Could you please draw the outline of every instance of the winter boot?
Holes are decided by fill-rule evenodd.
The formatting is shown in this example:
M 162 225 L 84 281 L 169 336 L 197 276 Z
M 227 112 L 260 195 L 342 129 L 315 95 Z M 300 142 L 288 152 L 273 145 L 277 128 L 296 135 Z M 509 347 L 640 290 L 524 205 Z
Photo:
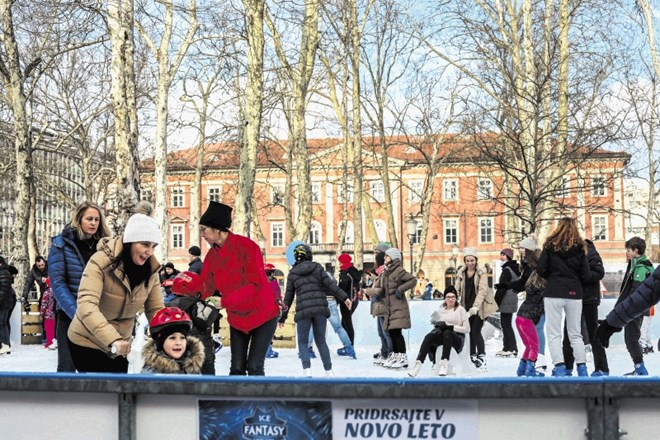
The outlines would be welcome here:
M 266 358 L 278 358 L 279 354 L 279 353 L 273 350 L 272 347 L 273 346 L 269 346 L 266 354 Z
M 556 364 L 552 371 L 552 376 L 555 377 L 565 377 L 567 371 L 564 363 L 558 363 L 560 364 Z
M 544 377 L 544 373 L 541 373 L 536 370 L 536 362 L 531 360 L 527 360 L 526 362 L 524 374 L 527 377 Z
M 639 363 L 634 365 L 634 371 L 624 374 L 624 376 L 648 376 L 649 374 L 643 362 Z
M 415 363 L 415 364 L 412 369 L 408 371 L 408 375 L 411 377 L 416 377 L 419 373 L 423 364 L 422 363 L 421 361 L 417 360 Z
M 306 377 L 312 377 L 311 370 L 310 368 L 304 368 L 303 371 L 303 376 Z
M 581 363 L 577 364 L 577 375 L 581 377 L 587 377 L 589 376 L 586 364 L 584 363 Z
M 527 360 L 521 358 L 520 361 L 519 365 L 517 369 L 516 374 L 519 377 L 524 376 L 525 374 L 526 369 L 527 365 Z
M 440 362 L 438 371 L 438 375 L 442 377 L 445 376 L 447 376 L 448 368 L 448 360 L 446 359 L 442 359 Z

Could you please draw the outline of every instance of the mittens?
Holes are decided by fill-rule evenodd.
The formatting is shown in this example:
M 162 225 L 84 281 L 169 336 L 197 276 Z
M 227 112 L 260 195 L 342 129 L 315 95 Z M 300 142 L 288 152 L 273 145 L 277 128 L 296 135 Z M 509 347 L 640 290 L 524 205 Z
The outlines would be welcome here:
M 471 307 L 468 312 L 470 316 L 473 316 L 477 314 L 478 312 L 478 308 L 476 307 Z
M 606 320 L 598 320 L 599 325 L 596 330 L 595 335 L 596 338 L 604 348 L 609 348 L 609 341 L 612 335 L 616 332 L 620 332 L 623 328 L 612 327 Z

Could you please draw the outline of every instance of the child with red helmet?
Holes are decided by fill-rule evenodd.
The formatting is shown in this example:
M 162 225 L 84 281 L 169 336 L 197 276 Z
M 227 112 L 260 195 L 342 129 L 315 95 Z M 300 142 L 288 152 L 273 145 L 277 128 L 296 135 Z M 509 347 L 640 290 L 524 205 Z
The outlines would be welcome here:
M 141 373 L 164 374 L 200 374 L 204 360 L 204 348 L 200 340 L 189 334 L 193 324 L 191 319 L 182 309 L 175 307 L 167 307 L 160 310 L 155 314 L 150 323 L 150 333 L 152 338 L 146 343 L 143 351 L 144 365 Z
M 205 291 L 203 282 L 200 275 L 193 272 L 185 271 L 178 274 L 174 279 L 171 288 L 172 298 L 164 303 L 167 307 L 179 307 L 190 316 L 192 321 L 192 327 L 190 334 L 196 337 L 203 344 L 205 357 L 201 372 L 206 375 L 215 375 L 215 351 L 214 342 L 211 336 L 211 329 L 216 319 L 220 316 L 219 311 L 212 300 L 215 298 L 204 294 Z

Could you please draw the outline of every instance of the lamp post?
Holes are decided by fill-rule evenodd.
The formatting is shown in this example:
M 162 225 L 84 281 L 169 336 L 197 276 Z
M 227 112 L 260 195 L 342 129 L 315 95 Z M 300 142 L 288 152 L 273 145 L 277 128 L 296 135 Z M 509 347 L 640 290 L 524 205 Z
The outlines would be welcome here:
M 413 275 L 414 268 L 413 263 L 413 247 L 415 240 L 417 229 L 417 222 L 412 215 L 409 215 L 405 223 L 406 225 L 410 248 L 410 271 Z

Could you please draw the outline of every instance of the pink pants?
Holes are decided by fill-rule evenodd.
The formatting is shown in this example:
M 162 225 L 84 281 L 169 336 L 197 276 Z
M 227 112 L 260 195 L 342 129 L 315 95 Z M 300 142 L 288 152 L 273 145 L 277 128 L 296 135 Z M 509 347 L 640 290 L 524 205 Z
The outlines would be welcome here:
M 43 323 L 46 336 L 46 347 L 50 346 L 54 337 L 55 337 L 55 320 L 53 319 L 44 319 Z
M 539 340 L 535 325 L 532 320 L 518 316 L 516 318 L 516 325 L 519 334 L 525 347 L 522 358 L 527 360 L 536 361 L 538 356 L 539 344 Z

